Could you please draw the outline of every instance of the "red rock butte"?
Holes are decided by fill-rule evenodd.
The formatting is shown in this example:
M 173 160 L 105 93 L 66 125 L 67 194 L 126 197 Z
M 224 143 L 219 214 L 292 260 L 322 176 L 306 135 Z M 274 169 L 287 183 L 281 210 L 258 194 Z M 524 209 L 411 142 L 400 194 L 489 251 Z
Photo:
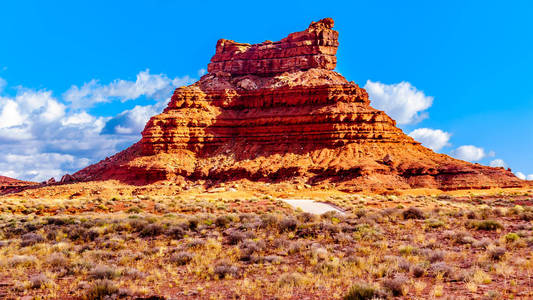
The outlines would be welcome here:
M 350 191 L 421 188 L 437 188 L 445 190 L 473 188 L 521 187 L 526 184 L 514 176 L 510 170 L 473 164 L 433 152 L 402 132 L 388 115 L 371 107 L 367 92 L 335 71 L 338 34 L 333 28 L 334 22 L 328 18 L 313 23 L 304 31 L 293 33 L 278 42 L 269 41 L 254 45 L 219 39 L 207 74 L 194 84 L 176 89 L 167 108 L 161 114 L 151 117 L 142 133 L 142 139 L 128 149 L 74 174 L 63 181 L 89 181 L 115 179 L 129 184 L 142 185 L 161 181 L 172 182 L 183 186 L 189 183 L 214 183 L 244 180 L 263 182 L 300 182 L 312 185 L 324 185 Z

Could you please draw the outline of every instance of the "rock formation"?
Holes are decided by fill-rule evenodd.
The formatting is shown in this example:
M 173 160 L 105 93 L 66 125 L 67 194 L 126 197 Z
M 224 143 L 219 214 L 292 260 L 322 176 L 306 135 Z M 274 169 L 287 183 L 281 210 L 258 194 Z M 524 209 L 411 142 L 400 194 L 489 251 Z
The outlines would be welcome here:
M 266 42 L 254 45 L 238 43 L 228 40 L 219 40 L 207 74 L 194 84 L 176 89 L 167 108 L 162 113 L 151 118 L 142 133 L 141 141 L 114 156 L 80 171 L 72 176 L 75 181 L 117 179 L 130 184 L 146 184 L 158 181 L 171 181 L 181 184 L 188 182 L 223 182 L 243 179 L 268 182 L 295 181 L 316 185 L 335 185 L 339 188 L 350 190 L 402 189 L 424 187 L 446 189 L 505 187 L 516 187 L 524 185 L 510 171 L 473 164 L 435 153 L 419 144 L 396 127 L 395 121 L 384 113 L 371 107 L 367 92 L 335 71 L 338 33 L 332 29 L 333 19 L 326 19 L 312 23 L 305 31 L 293 33 L 278 42 Z
M 0 195 L 18 191 L 24 188 L 37 185 L 37 183 L 25 181 L 20 180 L 0 175 Z

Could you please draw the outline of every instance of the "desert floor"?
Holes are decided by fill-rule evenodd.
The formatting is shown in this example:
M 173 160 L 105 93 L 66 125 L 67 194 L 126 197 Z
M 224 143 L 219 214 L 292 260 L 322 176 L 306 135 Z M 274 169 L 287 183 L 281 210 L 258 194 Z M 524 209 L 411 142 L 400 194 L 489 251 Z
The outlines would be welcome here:
M 533 299 L 533 189 L 517 189 L 443 192 L 434 190 L 396 191 L 378 195 L 367 193 L 354 194 L 290 184 L 256 184 L 238 183 L 207 188 L 196 186 L 184 191 L 173 185 L 128 186 L 115 182 L 98 182 L 29 190 L 0 197 L 0 296 L 9 299 L 119 299 L 123 298 L 180 299 L 359 299 L 385 298 L 426 299 Z M 330 204 L 344 212 L 315 215 L 294 209 L 282 199 L 309 199 Z

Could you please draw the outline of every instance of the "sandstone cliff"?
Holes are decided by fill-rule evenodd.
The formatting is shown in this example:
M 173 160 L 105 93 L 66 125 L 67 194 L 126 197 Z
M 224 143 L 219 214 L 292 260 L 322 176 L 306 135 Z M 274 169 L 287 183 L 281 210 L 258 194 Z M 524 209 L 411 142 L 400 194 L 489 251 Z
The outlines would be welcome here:
M 252 45 L 226 40 L 219 40 L 207 74 L 194 84 L 176 89 L 167 108 L 162 113 L 151 118 L 142 133 L 141 141 L 114 156 L 82 170 L 72 176 L 71 180 L 81 181 L 114 179 L 133 184 L 146 184 L 158 181 L 171 181 L 183 185 L 189 182 L 225 182 L 243 179 L 268 182 L 297 181 L 315 185 L 335 185 L 341 189 L 356 190 L 404 189 L 422 187 L 450 189 L 504 187 L 518 187 L 524 184 L 509 171 L 460 161 L 425 148 L 397 128 L 395 122 L 382 111 L 372 108 L 367 92 L 335 71 L 338 34 L 333 28 L 333 20 L 325 19 L 312 24 L 305 31 L 293 33 L 283 40 Z

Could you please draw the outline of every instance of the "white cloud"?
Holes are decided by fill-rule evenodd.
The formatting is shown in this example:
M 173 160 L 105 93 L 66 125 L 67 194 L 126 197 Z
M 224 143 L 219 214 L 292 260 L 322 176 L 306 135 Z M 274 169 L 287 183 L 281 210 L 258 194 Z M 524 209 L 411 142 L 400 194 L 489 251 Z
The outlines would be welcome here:
M 502 167 L 506 168 L 507 166 L 507 164 L 503 161 L 505 160 L 499 159 L 495 159 L 493 160 L 488 164 L 492 167 Z
M 198 71 L 198 76 L 200 76 L 200 77 L 206 74 L 206 69 L 202 68 L 199 70 Z
M 417 141 L 422 143 L 425 146 L 435 151 L 438 151 L 444 147 L 449 145 L 449 142 L 451 135 L 450 133 L 438 129 L 422 128 L 418 128 L 408 134 Z
M 26 180 L 41 181 L 54 177 L 59 180 L 62 175 L 73 172 L 126 148 L 138 140 L 142 129 L 149 118 L 163 110 L 167 103 L 174 87 L 187 83 L 191 80 L 188 76 L 172 79 L 163 74 L 153 75 L 147 70 L 137 74 L 137 81 L 116 80 L 106 85 L 101 84 L 94 80 L 80 88 L 74 86 L 62 95 L 69 100 L 55 98 L 51 91 L 20 88 L 15 96 L 0 96 L 0 175 Z M 113 117 L 96 116 L 79 108 L 92 106 L 96 103 L 117 100 L 122 102 L 141 97 L 157 101 L 153 105 L 139 106 L 126 110 Z
M 81 88 L 74 85 L 62 95 L 65 100 L 72 103 L 74 109 L 91 107 L 98 103 L 109 102 L 115 100 L 126 101 L 138 98 L 142 96 L 158 100 L 166 99 L 173 88 L 191 83 L 193 79 L 188 76 L 172 79 L 163 74 L 150 74 L 148 69 L 138 73 L 135 81 L 120 80 L 116 80 L 106 85 L 99 84 L 99 81 L 94 79 L 84 84 Z
M 427 96 L 421 91 L 418 90 L 408 82 L 399 82 L 401 83 L 387 85 L 379 82 L 373 82 L 368 80 L 364 87 L 367 91 L 371 100 L 373 107 L 384 111 L 400 124 L 412 124 L 417 123 L 429 116 L 425 110 L 432 106 L 433 97 Z
M 473 162 L 478 161 L 485 157 L 486 157 L 486 155 L 484 149 L 471 145 L 465 145 L 459 147 L 451 152 L 452 156 L 454 156 L 462 160 Z
M 521 172 L 515 172 L 515 176 L 522 180 L 526 180 L 526 175 Z
M 531 174 L 527 176 L 527 180 L 533 180 L 533 174 Z
M 59 178 L 66 173 L 64 169 L 78 168 L 88 164 L 89 160 L 86 158 L 75 158 L 74 156 L 66 154 L 50 153 L 33 153 L 24 155 L 16 154 L 0 154 L 0 174 L 6 174 L 10 177 L 17 178 L 24 178 L 24 179 L 38 182 L 46 180 L 52 177 Z

